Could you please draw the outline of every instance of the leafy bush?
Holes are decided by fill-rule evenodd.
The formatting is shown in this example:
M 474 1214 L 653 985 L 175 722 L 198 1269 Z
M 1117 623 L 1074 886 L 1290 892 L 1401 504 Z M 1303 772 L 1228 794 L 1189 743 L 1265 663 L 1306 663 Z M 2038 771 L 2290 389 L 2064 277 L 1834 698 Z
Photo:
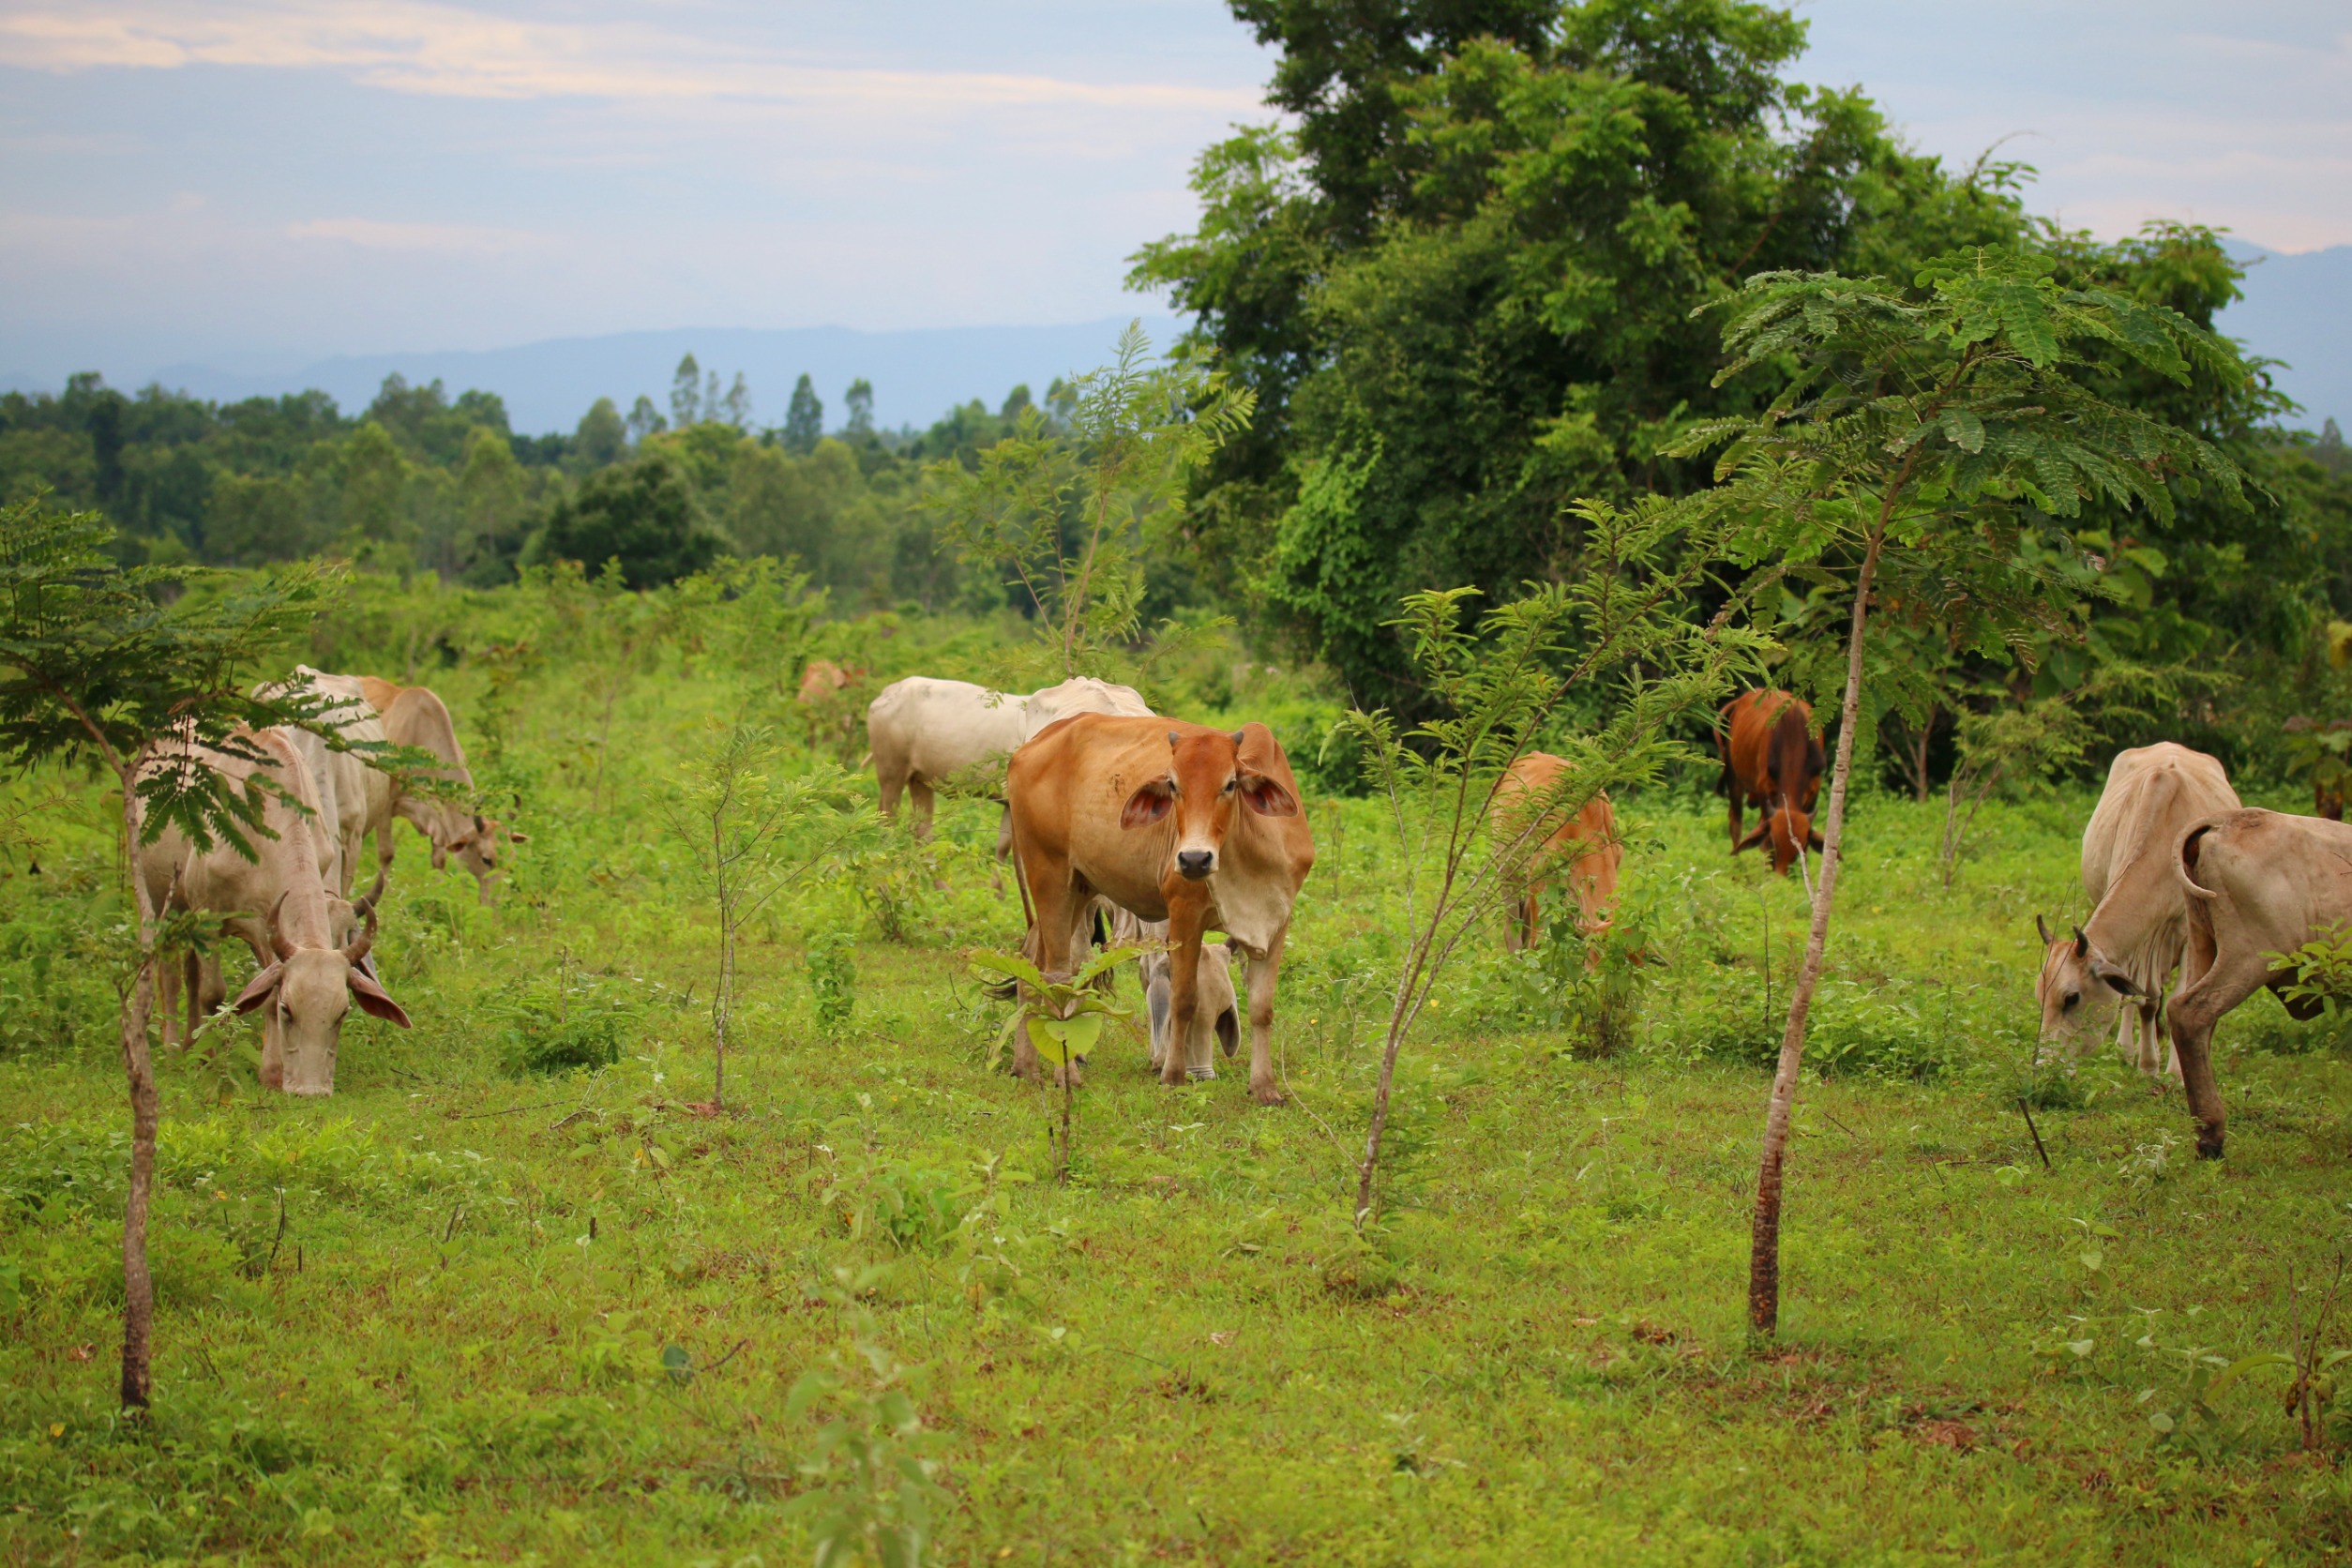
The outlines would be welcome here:
M 814 1020 L 819 1033 L 828 1037 L 837 1036 L 847 1030 L 855 1010 L 857 977 L 852 952 L 853 938 L 848 930 L 836 927 L 824 931 L 810 939 L 805 961 L 812 994 Z
M 538 984 L 505 1001 L 487 1003 L 487 1009 L 505 1021 L 499 1046 L 503 1067 L 512 1075 L 556 1073 L 576 1069 L 611 1066 L 619 1061 L 624 1038 L 641 1014 L 643 999 L 607 982 L 574 976 Z

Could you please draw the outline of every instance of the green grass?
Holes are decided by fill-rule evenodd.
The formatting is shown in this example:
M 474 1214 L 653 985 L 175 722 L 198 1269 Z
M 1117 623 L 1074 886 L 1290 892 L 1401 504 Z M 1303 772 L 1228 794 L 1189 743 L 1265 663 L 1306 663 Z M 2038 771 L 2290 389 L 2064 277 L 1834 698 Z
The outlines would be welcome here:
M 2289 1280 L 2325 1275 L 2345 1232 L 2352 1075 L 2339 1043 L 2258 1000 L 2223 1026 L 2218 1063 L 2232 1116 L 2227 1162 L 2194 1162 L 2185 1110 L 2102 1052 L 2072 1078 L 2028 1078 L 2035 911 L 2076 916 L 2081 793 L 1989 807 L 1955 889 L 1939 886 L 1934 809 L 1872 794 L 1858 805 L 1816 1057 L 1791 1153 L 1781 1340 L 1753 1350 L 1742 1335 L 1747 1227 L 1777 1009 L 1766 1010 L 1760 954 L 1769 916 L 1777 999 L 1802 940 L 1803 892 L 1725 853 L 1718 803 L 1695 792 L 1626 801 L 1629 900 L 1658 952 L 1631 1048 L 1596 1061 L 1542 965 L 1486 947 L 1459 964 L 1401 1071 L 1397 1154 L 1370 1252 L 1345 1227 L 1399 914 L 1371 803 L 1314 807 L 1322 857 L 1303 901 L 1276 1024 L 1292 1105 L 1254 1108 L 1242 1073 L 1171 1093 L 1145 1074 L 1139 1033 L 1113 1031 L 1078 1095 L 1076 1180 L 1048 1181 L 1045 1099 L 985 1065 L 1003 1014 L 962 977 L 957 949 L 1016 941 L 1018 904 L 987 885 L 988 808 L 943 807 L 942 892 L 901 865 L 847 867 L 753 930 L 744 1048 L 730 1062 L 731 1114 L 706 1118 L 708 934 L 653 809 L 671 761 L 727 690 L 674 668 L 631 695 L 609 812 L 594 814 L 559 676 L 518 722 L 501 775 L 526 785 L 532 844 L 495 912 L 405 839 L 379 953 L 415 1030 L 353 1024 L 330 1103 L 264 1096 L 239 1060 L 165 1062 L 156 1412 L 143 1427 L 113 1414 L 124 1140 L 102 804 L 76 782 L 34 877 L 14 858 L 0 909 L 0 1560 L 791 1562 L 807 1559 L 808 1523 L 847 1484 L 817 1464 L 822 1412 L 878 1409 L 876 1361 L 904 1363 L 945 1502 L 932 1556 L 943 1563 L 2327 1561 L 2352 1545 L 2352 1497 L 2337 1459 L 2303 1455 L 2274 1371 L 2245 1379 L 2203 1420 L 2182 1408 L 2192 1349 L 2230 1356 L 2290 1344 Z M 558 988 L 619 1031 L 611 1067 L 533 1072 L 531 1029 Z M 815 1027 L 806 939 L 852 927 L 856 1010 L 831 1036 Z M 796 1411 L 794 1384 L 838 1364 L 842 1399 Z M 2052 1168 L 2041 1167 L 2014 1102 L 2030 1086 Z M 465 671 L 439 683 L 468 711 Z

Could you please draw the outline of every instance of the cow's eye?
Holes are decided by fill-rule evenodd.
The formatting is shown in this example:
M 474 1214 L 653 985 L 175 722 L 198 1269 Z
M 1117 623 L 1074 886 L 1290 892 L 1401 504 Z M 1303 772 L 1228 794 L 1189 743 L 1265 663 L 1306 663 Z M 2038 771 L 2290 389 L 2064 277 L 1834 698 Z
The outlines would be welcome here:
M 1221 792 L 1229 794 L 1234 792 L 1237 787 L 1238 781 L 1237 777 L 1229 777 L 1224 785 Z
M 2077 1005 L 2080 1000 L 2080 991 L 2069 991 L 2063 996 L 2062 1010 L 2071 1010 Z

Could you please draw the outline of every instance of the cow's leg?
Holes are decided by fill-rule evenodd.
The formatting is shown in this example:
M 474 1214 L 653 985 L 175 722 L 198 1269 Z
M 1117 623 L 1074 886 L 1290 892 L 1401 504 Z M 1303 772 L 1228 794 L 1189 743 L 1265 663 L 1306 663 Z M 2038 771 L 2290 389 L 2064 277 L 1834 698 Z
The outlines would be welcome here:
M 1162 1068 L 1168 1048 L 1171 1008 L 1171 988 L 1165 956 L 1155 955 L 1143 960 L 1141 971 L 1148 1017 L 1150 1065 L 1154 1069 Z
M 1161 1080 L 1164 1086 L 1176 1087 L 1187 1084 L 1186 1058 L 1197 1024 L 1199 1009 L 1199 977 L 1204 912 L 1197 902 L 1172 900 L 1168 924 L 1170 1006 L 1169 1033 L 1161 1063 Z
M 2209 1051 L 2211 1034 L 2220 1018 L 2246 1000 L 2271 976 L 2267 959 L 2259 953 L 2241 955 L 2224 952 L 2167 1008 L 2173 1046 L 2191 1112 L 2197 1125 L 2197 1152 L 2201 1158 L 2221 1158 L 2224 1153 L 2225 1110 L 2214 1078 Z
M 219 955 L 216 951 L 205 956 L 192 970 L 196 979 L 195 994 L 191 1003 L 191 1017 L 199 1023 L 211 1018 L 227 999 L 227 989 Z
M 177 1044 L 184 1047 L 187 1039 L 174 1040 L 179 1000 L 178 993 L 186 965 L 186 959 L 173 957 L 156 964 L 157 1012 L 162 1045 L 168 1048 Z
M 1025 954 L 1048 978 L 1059 980 L 1072 972 L 1072 905 L 1084 903 L 1074 886 L 1068 861 L 1033 844 L 1020 847 L 1019 868 L 1029 888 L 1034 919 L 1022 945 Z M 1041 1063 L 1025 1026 L 1015 1031 L 1013 1070 L 1019 1078 L 1034 1079 L 1042 1076 Z M 1036 1005 L 1034 995 L 1023 1000 L 1029 1005 Z
M 909 777 L 908 792 L 912 804 L 913 820 L 911 830 L 917 839 L 927 840 L 932 836 L 935 803 L 935 792 L 927 782 L 918 777 Z
M 1733 852 L 1738 853 L 1742 836 L 1744 811 L 1741 788 L 1735 780 L 1727 792 L 1728 810 L 1728 835 Z
M 1287 1099 L 1277 1083 L 1274 1069 L 1271 1038 L 1276 984 L 1288 928 L 1277 932 L 1262 953 L 1250 956 L 1248 981 L 1249 1018 L 1252 1049 L 1250 1080 L 1252 1096 L 1262 1105 L 1280 1105 Z

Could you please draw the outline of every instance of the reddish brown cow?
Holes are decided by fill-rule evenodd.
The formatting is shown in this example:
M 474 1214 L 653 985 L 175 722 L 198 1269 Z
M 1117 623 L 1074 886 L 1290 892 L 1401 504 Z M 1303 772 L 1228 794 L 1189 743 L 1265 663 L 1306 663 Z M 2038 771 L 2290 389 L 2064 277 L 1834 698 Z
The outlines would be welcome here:
M 1609 928 L 1623 853 L 1610 800 L 1601 792 L 1551 830 L 1529 859 L 1527 884 L 1513 907 L 1505 934 L 1507 950 L 1533 946 L 1541 930 L 1540 897 L 1551 878 L 1562 870 L 1579 908 L 1579 928 L 1590 937 Z M 1534 752 L 1519 759 L 1497 788 L 1494 798 L 1495 818 L 1508 830 L 1529 826 L 1513 815 L 1535 806 L 1557 817 L 1565 803 L 1552 798 L 1567 762 L 1553 754 Z M 1588 959 L 1596 963 L 1600 954 L 1594 948 Z
M 1717 791 L 1728 797 L 1728 828 L 1734 854 L 1770 838 L 1773 873 L 1782 875 L 1798 860 L 1801 847 L 1818 852 L 1823 844 L 1810 820 L 1826 765 L 1823 746 L 1812 728 L 1812 708 L 1786 691 L 1748 691 L 1723 707 L 1724 728 L 1716 739 L 1724 768 Z M 1766 816 L 1752 832 L 1742 835 L 1743 805 L 1761 806 Z
M 1247 957 L 1252 1093 L 1262 1104 L 1282 1102 L 1272 1064 L 1271 1030 L 1276 981 L 1294 900 L 1314 862 L 1312 839 L 1287 757 L 1265 725 L 1253 722 L 1232 731 L 1161 718 L 1080 714 L 1047 726 L 1012 755 L 1006 789 L 1016 868 L 1031 905 L 1031 951 L 1047 975 L 1070 974 L 1087 941 L 1092 899 L 1099 895 L 1143 920 L 1168 922 L 1171 1039 L 1193 1039 L 1204 930 L 1224 930 L 1233 950 Z M 1162 1082 L 1173 1086 L 1186 1082 L 1186 1051 L 1169 1048 L 1162 1057 Z M 1033 1078 L 1041 1068 L 1024 1031 L 1017 1034 L 1015 1071 Z

